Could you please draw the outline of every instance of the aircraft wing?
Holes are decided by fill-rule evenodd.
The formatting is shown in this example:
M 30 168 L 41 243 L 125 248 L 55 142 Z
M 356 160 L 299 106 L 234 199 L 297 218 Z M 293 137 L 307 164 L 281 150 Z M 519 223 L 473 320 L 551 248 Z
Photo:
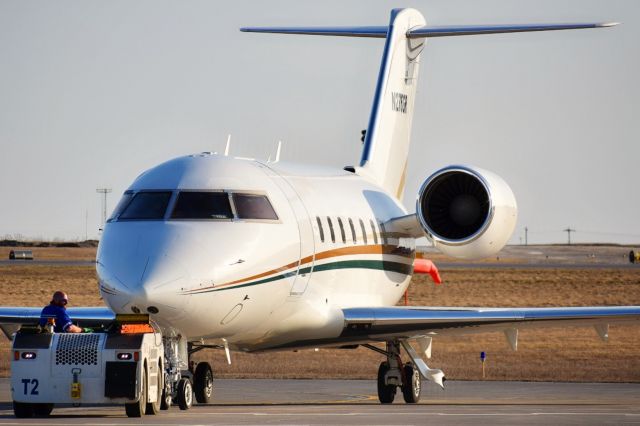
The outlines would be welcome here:
M 595 326 L 601 338 L 606 339 L 608 332 L 608 323 L 624 323 L 640 325 L 640 306 L 617 306 L 615 307 L 565 307 L 543 308 L 466 308 L 439 307 L 395 307 L 351 308 L 343 309 L 345 325 L 340 340 L 356 342 L 367 340 L 382 341 L 394 338 L 404 339 L 425 336 L 463 334 L 478 333 L 492 331 L 502 331 L 515 334 L 516 339 L 518 328 L 572 326 Z
M 0 327 L 8 338 L 23 324 L 37 324 L 39 320 L 42 308 L 30 307 L 0 307 Z M 75 307 L 66 309 L 72 321 L 80 326 L 94 327 L 112 322 L 115 318 L 115 314 L 108 307 Z

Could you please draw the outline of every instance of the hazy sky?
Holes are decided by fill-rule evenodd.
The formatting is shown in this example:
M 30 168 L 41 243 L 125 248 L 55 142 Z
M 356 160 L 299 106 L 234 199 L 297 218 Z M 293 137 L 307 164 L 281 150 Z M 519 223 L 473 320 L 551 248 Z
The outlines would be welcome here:
M 386 25 L 391 7 L 405 6 L 420 9 L 430 25 L 606 21 L 620 21 L 624 24 L 609 29 L 431 39 L 423 54 L 415 116 L 405 204 L 412 212 L 415 194 L 422 180 L 441 166 L 457 163 L 473 164 L 498 173 L 512 186 L 519 204 L 519 222 L 511 242 L 518 243 L 528 225 L 530 242 L 566 242 L 565 227 L 575 228 L 574 241 L 640 242 L 640 47 L 640 2 L 632 0 L 462 1 L 232 1 L 0 1 L 0 236 L 20 234 L 31 238 L 83 238 L 96 236 L 102 212 L 97 187 L 114 189 L 108 200 L 110 211 L 122 193 L 141 171 L 173 157 L 200 151 L 223 151 L 227 133 L 232 133 L 231 154 L 265 159 L 275 151 L 277 139 L 283 139 L 283 159 L 344 167 L 359 162 L 361 129 L 366 128 L 383 46 L 383 40 L 241 34 L 237 28 L 252 25 Z

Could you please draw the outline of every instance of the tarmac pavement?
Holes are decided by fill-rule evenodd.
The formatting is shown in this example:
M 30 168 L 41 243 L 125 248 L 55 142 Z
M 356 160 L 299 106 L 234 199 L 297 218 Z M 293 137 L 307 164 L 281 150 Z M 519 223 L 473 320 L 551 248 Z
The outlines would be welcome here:
M 447 382 L 446 389 L 442 390 L 430 383 L 424 385 L 421 403 L 416 405 L 404 404 L 400 393 L 392 405 L 378 404 L 374 380 L 215 380 L 214 403 L 205 405 L 194 405 L 189 411 L 182 411 L 176 406 L 155 416 L 146 416 L 141 419 L 128 419 L 122 406 L 106 406 L 56 407 L 50 418 L 16 419 L 13 415 L 9 380 L 0 378 L 0 424 L 39 425 L 43 424 L 94 425 L 144 424 L 153 425 L 181 424 L 188 425 L 217 424 L 243 425 L 252 424 L 334 424 L 355 425 L 420 424 L 456 425 L 460 424 L 487 425 L 501 424 L 518 425 L 538 424 L 553 425 L 567 425 L 640 424 L 640 384 L 505 382 Z

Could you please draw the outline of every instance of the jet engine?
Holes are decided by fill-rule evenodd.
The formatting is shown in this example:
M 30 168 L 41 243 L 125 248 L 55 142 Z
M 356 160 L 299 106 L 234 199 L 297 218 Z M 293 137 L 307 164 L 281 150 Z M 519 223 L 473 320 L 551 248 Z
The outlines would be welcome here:
M 419 190 L 416 209 L 416 216 L 427 236 L 440 251 L 449 256 L 466 259 L 476 259 L 494 255 L 505 246 L 513 232 L 517 217 L 517 207 L 515 198 L 510 188 L 504 180 L 495 174 L 478 168 L 466 166 L 448 166 L 436 172 L 426 179 Z

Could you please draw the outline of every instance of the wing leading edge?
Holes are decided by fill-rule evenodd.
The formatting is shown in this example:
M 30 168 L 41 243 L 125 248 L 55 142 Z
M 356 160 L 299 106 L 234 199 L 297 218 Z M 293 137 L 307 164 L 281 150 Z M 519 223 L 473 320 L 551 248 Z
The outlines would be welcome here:
M 343 309 L 345 325 L 341 338 L 346 341 L 375 340 L 383 341 L 396 338 L 405 339 L 428 335 L 441 335 L 466 334 L 493 331 L 504 331 L 521 328 L 571 326 L 603 326 L 613 323 L 631 323 L 640 324 L 640 306 L 618 306 L 616 307 L 572 307 L 550 308 L 460 308 L 438 307 L 395 307 L 351 308 Z M 599 332 L 606 339 L 606 332 Z
M 23 324 L 37 324 L 39 320 L 42 308 L 30 307 L 0 307 L 0 328 L 8 338 L 11 338 L 11 334 L 16 331 Z M 108 307 L 76 307 L 72 308 L 68 308 L 67 312 L 74 323 L 83 326 L 94 327 L 110 323 L 115 319 L 115 314 Z

